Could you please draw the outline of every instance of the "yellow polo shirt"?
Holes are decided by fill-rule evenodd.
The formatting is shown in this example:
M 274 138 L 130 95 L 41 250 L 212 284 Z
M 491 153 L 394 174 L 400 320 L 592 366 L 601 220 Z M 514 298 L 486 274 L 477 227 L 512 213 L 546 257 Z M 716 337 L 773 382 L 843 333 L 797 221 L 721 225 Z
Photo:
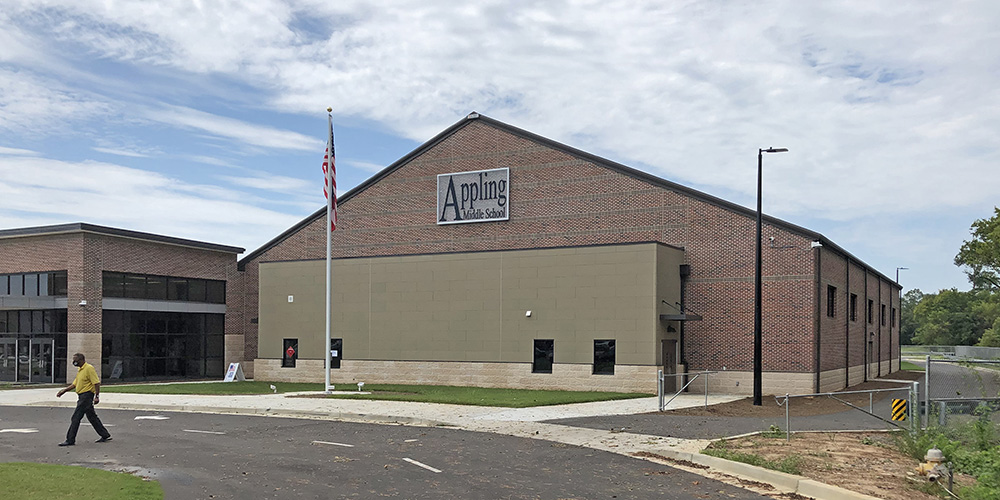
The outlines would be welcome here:
M 94 392 L 95 384 L 99 384 L 100 380 L 96 373 L 96 371 L 92 365 L 85 362 L 82 366 L 78 368 L 78 372 L 74 380 L 75 389 L 78 394 L 88 392 Z

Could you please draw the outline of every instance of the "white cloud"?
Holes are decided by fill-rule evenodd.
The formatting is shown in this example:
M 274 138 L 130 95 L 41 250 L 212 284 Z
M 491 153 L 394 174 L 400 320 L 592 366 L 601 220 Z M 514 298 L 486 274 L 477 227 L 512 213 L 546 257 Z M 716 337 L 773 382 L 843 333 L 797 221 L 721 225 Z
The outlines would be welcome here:
M 225 176 L 219 177 L 233 184 L 258 190 L 272 191 L 273 192 L 299 195 L 312 189 L 319 185 L 318 183 L 312 183 L 302 179 L 278 175 L 271 175 L 261 172 L 257 172 L 246 176 Z
M 237 140 L 253 146 L 290 150 L 313 151 L 322 150 L 323 144 L 320 139 L 289 131 L 255 124 L 212 114 L 189 108 L 174 106 L 169 106 L 161 109 L 150 109 L 145 112 L 145 117 L 150 120 L 169 124 L 174 126 L 203 131 L 216 136 Z
M 62 223 L 80 221 L 239 246 L 252 247 L 263 243 L 298 221 L 300 217 L 261 208 L 254 200 L 238 192 L 215 187 L 191 184 L 156 173 L 100 162 L 66 162 L 45 158 L 15 157 L 0 159 L 0 194 L 4 209 L 0 214 L 0 227 Z M 60 203 L 39 203 L 39 200 L 60 200 Z
M 93 150 L 96 151 L 114 155 L 130 157 L 146 158 L 150 155 L 143 153 L 129 150 L 121 149 L 117 149 L 101 147 L 92 147 Z
M 23 156 L 36 156 L 40 154 L 35 151 L 24 149 L 14 148 L 0 147 L 0 155 Z

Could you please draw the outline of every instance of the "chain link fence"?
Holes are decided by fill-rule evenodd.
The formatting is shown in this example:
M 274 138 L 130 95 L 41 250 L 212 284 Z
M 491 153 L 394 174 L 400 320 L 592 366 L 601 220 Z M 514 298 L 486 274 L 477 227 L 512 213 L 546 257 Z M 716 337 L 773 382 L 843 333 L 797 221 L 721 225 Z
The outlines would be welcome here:
M 995 423 L 1000 423 L 1000 386 L 1000 359 L 968 359 L 954 358 L 936 359 L 928 354 L 925 358 L 926 369 L 924 386 L 926 406 L 927 424 L 936 424 L 940 426 L 959 425 L 978 420 L 991 420 Z

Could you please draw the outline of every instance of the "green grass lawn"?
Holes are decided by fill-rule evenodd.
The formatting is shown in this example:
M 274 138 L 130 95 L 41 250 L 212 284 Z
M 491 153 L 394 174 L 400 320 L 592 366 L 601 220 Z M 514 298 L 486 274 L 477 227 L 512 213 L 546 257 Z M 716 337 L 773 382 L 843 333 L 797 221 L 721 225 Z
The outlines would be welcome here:
M 918 365 L 907 361 L 902 361 L 900 365 L 900 370 L 917 371 L 925 371 L 925 369 L 922 365 Z
M 599 401 L 603 401 L 650 397 L 652 394 L 571 391 L 537 390 L 443 386 L 375 384 L 366 384 L 363 389 L 372 394 L 334 394 L 330 398 L 408 401 L 519 408 L 528 407 Z
M 443 386 L 416 385 L 368 384 L 363 387 L 368 394 L 333 394 L 330 398 L 408 401 L 505 407 L 515 408 L 648 397 L 652 394 L 631 393 L 531 390 Z M 231 395 L 260 394 L 272 393 L 271 387 L 272 383 L 278 392 L 323 391 L 323 384 L 311 383 L 290 383 L 259 381 L 228 382 L 103 386 L 102 392 L 115 393 Z M 338 384 L 333 384 L 342 390 L 356 389 L 356 384 L 350 383 Z
M 221 395 L 247 395 L 272 393 L 270 386 L 274 385 L 278 393 L 306 391 L 323 391 L 324 387 L 322 383 L 293 383 L 258 381 L 244 381 L 240 382 L 177 383 L 165 384 L 127 385 L 102 386 L 100 391 L 110 393 L 170 394 Z
M 161 500 L 165 497 L 159 483 L 155 481 L 147 481 L 132 475 L 82 467 L 44 464 L 13 462 L 14 463 L 0 463 L 0 481 L 6 498 L 16 498 L 20 500 L 92 500 L 96 499 L 109 500 Z

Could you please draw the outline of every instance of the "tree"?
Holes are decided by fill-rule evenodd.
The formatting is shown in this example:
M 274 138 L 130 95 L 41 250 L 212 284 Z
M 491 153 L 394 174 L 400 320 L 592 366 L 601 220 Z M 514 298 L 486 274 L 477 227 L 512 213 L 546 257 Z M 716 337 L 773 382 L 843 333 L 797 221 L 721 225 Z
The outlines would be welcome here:
M 918 324 L 914 318 L 914 308 L 922 301 L 925 296 L 919 289 L 913 289 L 906 292 L 901 299 L 900 311 L 901 317 L 900 344 L 907 345 L 913 343 Z
M 964 242 L 954 261 L 956 265 L 963 267 L 974 289 L 1000 290 L 1000 208 L 994 207 L 995 212 L 993 218 L 976 220 L 970 228 L 973 238 Z
M 953 288 L 941 291 L 937 294 L 927 294 L 914 309 L 913 315 L 916 326 L 913 342 L 923 345 L 976 345 L 989 325 L 975 309 L 977 304 L 983 300 L 979 291 L 961 292 Z
M 980 340 L 977 344 L 978 346 L 987 347 L 1000 347 L 1000 317 L 993 324 L 991 328 L 987 329 L 983 334 Z

